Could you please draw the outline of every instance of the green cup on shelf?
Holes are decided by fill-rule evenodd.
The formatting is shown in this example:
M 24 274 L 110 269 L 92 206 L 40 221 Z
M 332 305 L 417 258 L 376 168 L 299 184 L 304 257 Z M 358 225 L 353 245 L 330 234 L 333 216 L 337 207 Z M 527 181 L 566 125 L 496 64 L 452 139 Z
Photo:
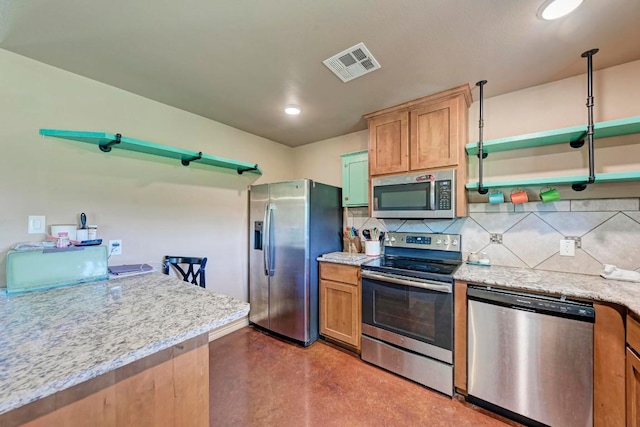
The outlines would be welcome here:
M 558 190 L 554 188 L 546 187 L 545 187 L 541 189 L 540 194 L 540 199 L 545 203 L 553 202 L 556 201 L 560 200 L 560 196 Z

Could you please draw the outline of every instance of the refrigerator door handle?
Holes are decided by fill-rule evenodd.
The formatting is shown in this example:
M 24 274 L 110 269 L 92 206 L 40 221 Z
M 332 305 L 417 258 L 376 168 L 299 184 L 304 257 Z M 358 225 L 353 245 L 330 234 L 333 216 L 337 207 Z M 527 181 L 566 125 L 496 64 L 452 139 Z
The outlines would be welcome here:
M 267 248 L 268 255 L 267 259 L 268 273 L 269 276 L 273 276 L 275 272 L 274 259 L 272 252 L 272 238 L 271 231 L 273 219 L 273 211 L 275 210 L 275 206 L 269 203 L 267 211 L 268 221 L 267 229 L 269 230 L 267 235 L 268 249 Z
M 270 225 L 268 221 L 269 217 L 270 203 L 265 204 L 264 215 L 263 221 L 264 227 L 263 234 L 264 232 L 263 241 L 264 239 L 263 246 L 263 267 L 264 275 L 267 276 L 269 275 L 269 256 L 268 256 L 270 248 L 269 241 L 269 231 Z

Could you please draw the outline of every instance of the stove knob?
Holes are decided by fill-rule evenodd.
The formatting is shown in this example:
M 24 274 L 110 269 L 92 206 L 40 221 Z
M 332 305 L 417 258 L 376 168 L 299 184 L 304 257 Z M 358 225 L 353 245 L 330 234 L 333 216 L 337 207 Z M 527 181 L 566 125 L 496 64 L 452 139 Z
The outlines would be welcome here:
M 444 242 L 444 244 L 448 246 L 450 244 L 450 240 L 449 239 L 445 239 Z
M 436 242 L 437 246 L 438 245 L 442 244 L 442 240 L 441 239 L 437 239 Z
M 391 237 L 390 240 L 391 242 L 395 242 L 396 240 L 396 238 L 395 237 Z
M 454 246 L 457 246 L 458 244 L 458 242 L 455 238 L 452 242 L 453 247 Z

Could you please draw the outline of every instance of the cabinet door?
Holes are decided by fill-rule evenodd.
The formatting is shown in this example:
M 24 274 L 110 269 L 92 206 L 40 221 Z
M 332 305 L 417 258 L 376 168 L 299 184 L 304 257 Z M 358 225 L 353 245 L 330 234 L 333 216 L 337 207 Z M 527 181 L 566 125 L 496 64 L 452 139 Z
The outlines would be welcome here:
M 627 352 L 627 427 L 640 427 L 640 358 L 628 347 Z
M 342 157 L 342 185 L 343 207 L 364 206 L 368 206 L 368 151 L 347 154 Z
M 360 318 L 359 314 L 360 306 L 360 301 L 359 289 L 357 286 L 321 279 L 320 284 L 320 333 L 325 336 L 344 342 L 356 348 L 360 349 Z
M 408 111 L 400 111 L 373 118 L 369 120 L 369 150 L 370 176 L 403 172 L 408 171 L 409 162 L 408 157 L 409 142 L 408 137 Z
M 428 105 L 411 110 L 410 117 L 411 128 L 410 133 L 411 137 L 410 148 L 410 170 L 418 170 L 449 166 L 454 166 L 458 164 L 458 154 L 460 142 L 458 132 L 458 102 L 454 99 Z

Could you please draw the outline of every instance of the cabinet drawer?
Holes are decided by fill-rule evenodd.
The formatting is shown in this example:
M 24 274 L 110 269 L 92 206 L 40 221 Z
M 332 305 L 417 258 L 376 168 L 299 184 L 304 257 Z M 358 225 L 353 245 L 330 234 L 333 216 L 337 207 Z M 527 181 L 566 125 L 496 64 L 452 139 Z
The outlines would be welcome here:
M 360 284 L 360 267 L 333 263 L 321 262 L 320 265 L 320 277 L 323 279 L 356 285 Z
M 626 340 L 629 346 L 633 348 L 636 352 L 640 354 L 640 323 L 635 319 L 629 315 L 627 315 L 627 321 Z

